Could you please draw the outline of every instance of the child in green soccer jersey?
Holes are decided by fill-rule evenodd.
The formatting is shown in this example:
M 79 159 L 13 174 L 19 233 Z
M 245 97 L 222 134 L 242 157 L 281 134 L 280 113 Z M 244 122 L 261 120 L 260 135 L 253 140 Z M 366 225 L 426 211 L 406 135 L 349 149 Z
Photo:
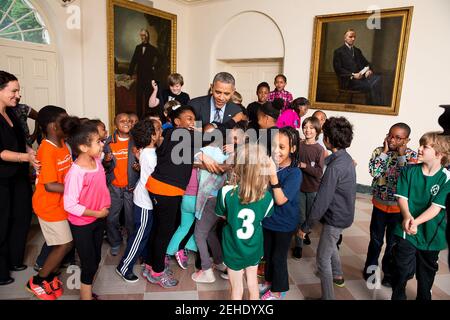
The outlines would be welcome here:
M 420 140 L 420 146 L 418 152 L 418 159 L 420 163 L 403 170 L 398 181 L 396 194 L 403 218 L 402 224 L 398 224 L 394 232 L 396 236 L 396 243 L 393 249 L 394 268 L 392 282 L 392 300 L 407 300 L 405 291 L 407 283 L 415 274 L 418 282 L 417 289 L 417 300 L 431 300 L 431 290 L 438 267 L 439 252 L 447 247 L 445 235 L 446 224 L 445 207 L 445 202 L 450 189 L 450 172 L 445 168 L 449 165 L 450 145 L 450 137 L 442 135 L 436 132 L 431 132 L 423 135 Z
M 235 178 L 233 185 L 228 185 L 219 190 L 216 207 L 216 214 L 225 218 L 227 222 L 222 233 L 223 258 L 228 270 L 229 279 L 231 284 L 231 299 L 236 300 L 241 300 L 243 296 L 243 275 L 245 270 L 250 300 L 259 300 L 259 294 L 257 276 L 257 268 L 263 254 L 263 235 L 261 221 L 272 214 L 274 204 L 271 193 L 267 189 L 269 182 L 269 174 L 270 160 L 264 147 L 253 144 L 247 144 L 238 151 L 234 170 Z

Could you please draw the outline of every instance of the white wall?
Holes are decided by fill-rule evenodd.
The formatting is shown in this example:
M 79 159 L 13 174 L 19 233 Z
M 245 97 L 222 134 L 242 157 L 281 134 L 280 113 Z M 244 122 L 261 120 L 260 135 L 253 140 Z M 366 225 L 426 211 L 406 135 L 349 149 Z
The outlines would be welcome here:
M 220 47 L 220 43 L 215 42 L 229 22 L 243 12 L 254 11 L 263 13 L 277 24 L 284 42 L 284 72 L 288 78 L 288 89 L 296 96 L 308 96 L 310 63 L 314 16 L 326 14 L 363 11 L 373 4 L 373 0 L 361 0 L 357 2 L 350 0 L 318 0 L 314 2 L 302 0 L 229 0 L 208 2 L 190 6 L 182 4 L 174 0 L 154 0 L 154 7 L 177 15 L 177 69 L 185 78 L 185 90 L 193 96 L 203 95 L 215 72 L 215 46 Z M 426 131 L 439 129 L 437 119 L 442 112 L 438 105 L 450 102 L 447 77 L 450 67 L 448 33 L 450 29 L 450 2 L 446 0 L 377 0 L 379 8 L 414 6 L 413 16 L 401 99 L 400 112 L 398 117 L 350 113 L 338 113 L 347 117 L 355 125 L 355 139 L 349 151 L 358 163 L 357 172 L 359 183 L 370 184 L 371 179 L 367 171 L 367 162 L 373 148 L 380 145 L 391 124 L 402 121 L 410 124 L 413 130 L 411 147 L 417 148 L 420 135 Z M 97 117 L 108 122 L 107 48 L 106 23 L 106 0 L 78 0 L 74 3 L 80 5 L 82 12 L 82 30 L 68 30 L 65 23 L 69 16 L 56 0 L 38 1 L 56 34 L 61 75 L 62 93 L 62 104 L 73 114 Z M 234 26 L 229 36 L 239 39 Z M 336 111 L 326 113 L 330 116 L 337 115 Z M 244 45 L 237 40 L 236 47 Z M 247 57 L 252 56 L 251 52 L 246 51 Z M 250 27 L 244 24 L 243 28 Z
M 106 12 L 107 0 L 77 0 L 72 4 L 80 8 L 80 28 L 71 29 L 67 27 L 67 21 L 73 17 L 73 13 L 62 6 L 59 1 L 51 0 L 35 1 L 36 6 L 47 19 L 57 48 L 58 62 L 60 77 L 60 104 L 67 109 L 70 114 L 94 118 L 99 118 L 106 123 L 109 123 L 108 101 L 107 48 L 107 17 Z M 154 1 L 154 7 L 177 15 L 177 36 L 178 40 L 177 53 L 177 71 L 183 74 L 187 73 L 189 55 L 186 49 L 190 48 L 188 36 L 188 20 L 190 16 L 186 6 L 173 1 L 165 0 L 161 1 Z
M 358 164 L 357 169 L 358 183 L 369 185 L 371 181 L 367 166 L 372 150 L 382 142 L 390 126 L 397 122 L 406 122 L 412 127 L 411 148 L 417 148 L 421 133 L 431 130 L 440 130 L 437 120 L 442 111 L 437 105 L 450 102 L 450 94 L 448 87 L 447 75 L 450 71 L 450 60 L 448 56 L 450 49 L 450 41 L 447 41 L 450 28 L 450 2 L 446 0 L 421 1 L 417 0 L 377 0 L 376 4 L 381 8 L 388 8 L 414 6 L 413 16 L 404 77 L 399 116 L 388 116 L 326 111 L 329 116 L 342 115 L 348 118 L 354 125 L 355 133 L 353 144 L 349 151 Z M 373 0 L 361 0 L 357 2 L 349 0 L 332 1 L 328 0 L 307 1 L 289 0 L 278 1 L 264 0 L 230 0 L 196 6 L 191 12 L 191 43 L 195 44 L 191 49 L 190 67 L 186 76 L 192 84 L 190 94 L 194 96 L 203 94 L 205 86 L 209 83 L 214 75 L 214 61 L 210 61 L 214 50 L 212 45 L 217 35 L 226 24 L 240 13 L 252 10 L 261 12 L 272 18 L 279 25 L 285 44 L 284 72 L 288 79 L 287 89 L 297 96 L 308 96 L 311 51 L 314 16 L 326 14 L 365 11 L 374 4 Z M 231 34 L 229 36 L 239 39 L 239 35 Z M 235 46 L 245 45 L 237 40 Z

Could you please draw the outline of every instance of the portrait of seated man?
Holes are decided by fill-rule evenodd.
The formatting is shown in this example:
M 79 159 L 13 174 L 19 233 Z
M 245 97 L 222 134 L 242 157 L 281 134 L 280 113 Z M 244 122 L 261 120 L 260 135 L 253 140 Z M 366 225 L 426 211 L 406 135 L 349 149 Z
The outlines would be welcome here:
M 339 81 L 339 85 L 341 89 L 354 90 L 361 91 L 366 93 L 366 104 L 373 105 L 383 105 L 383 100 L 381 80 L 381 76 L 373 72 L 370 64 L 364 56 L 361 50 L 354 45 L 356 40 L 356 33 L 353 29 L 349 29 L 345 32 L 344 39 L 344 44 L 340 47 L 334 50 L 333 57 L 333 67 Z

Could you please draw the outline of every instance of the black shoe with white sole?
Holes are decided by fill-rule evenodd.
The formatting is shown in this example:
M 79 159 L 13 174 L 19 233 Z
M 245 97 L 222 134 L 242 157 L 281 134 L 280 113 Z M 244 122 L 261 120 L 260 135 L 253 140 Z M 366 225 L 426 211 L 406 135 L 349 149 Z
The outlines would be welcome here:
M 139 281 L 139 279 L 135 274 L 131 272 L 125 275 L 123 275 L 116 267 L 116 273 L 126 282 L 130 283 L 134 283 Z

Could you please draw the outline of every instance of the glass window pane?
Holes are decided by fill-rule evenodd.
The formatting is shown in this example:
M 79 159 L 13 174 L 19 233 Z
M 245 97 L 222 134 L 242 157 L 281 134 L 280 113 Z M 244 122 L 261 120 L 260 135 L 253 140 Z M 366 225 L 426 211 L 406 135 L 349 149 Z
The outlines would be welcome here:
M 13 0 L 0 0 L 0 12 L 4 12 L 8 9 L 11 4 Z
M 1 30 L 12 23 L 12 20 L 8 17 L 6 17 L 4 21 L 0 24 L 0 30 Z
M 22 41 L 21 35 L 20 33 L 16 33 L 16 34 L 1 36 L 2 38 L 14 40 Z
M 0 25 L 0 30 L 8 26 L 8 28 L 0 32 L 0 37 L 9 39 L 27 41 L 29 42 L 50 44 L 49 35 L 42 20 L 32 6 L 31 3 L 25 0 L 15 0 L 13 8 L 9 11 L 8 15 Z M 14 0 L 0 0 L 0 21 L 4 16 L 6 10 L 7 10 Z M 7 34 L 15 31 L 23 31 L 13 34 Z M 13 24 L 9 26 L 12 22 L 16 22 L 17 24 Z M 22 39 L 22 34 L 24 35 L 24 39 Z M 33 31 L 27 31 L 28 30 L 35 30 Z
M 40 30 L 38 31 L 24 32 L 24 41 L 26 41 L 36 43 L 45 43 L 43 35 L 43 30 Z
M 22 30 L 26 30 L 40 28 L 42 27 L 36 20 L 33 14 L 23 19 L 18 22 L 19 25 Z
M 14 24 L 4 30 L 0 32 L 0 36 L 7 35 L 17 31 L 20 31 L 18 27 Z M 20 35 L 20 32 L 19 33 Z

